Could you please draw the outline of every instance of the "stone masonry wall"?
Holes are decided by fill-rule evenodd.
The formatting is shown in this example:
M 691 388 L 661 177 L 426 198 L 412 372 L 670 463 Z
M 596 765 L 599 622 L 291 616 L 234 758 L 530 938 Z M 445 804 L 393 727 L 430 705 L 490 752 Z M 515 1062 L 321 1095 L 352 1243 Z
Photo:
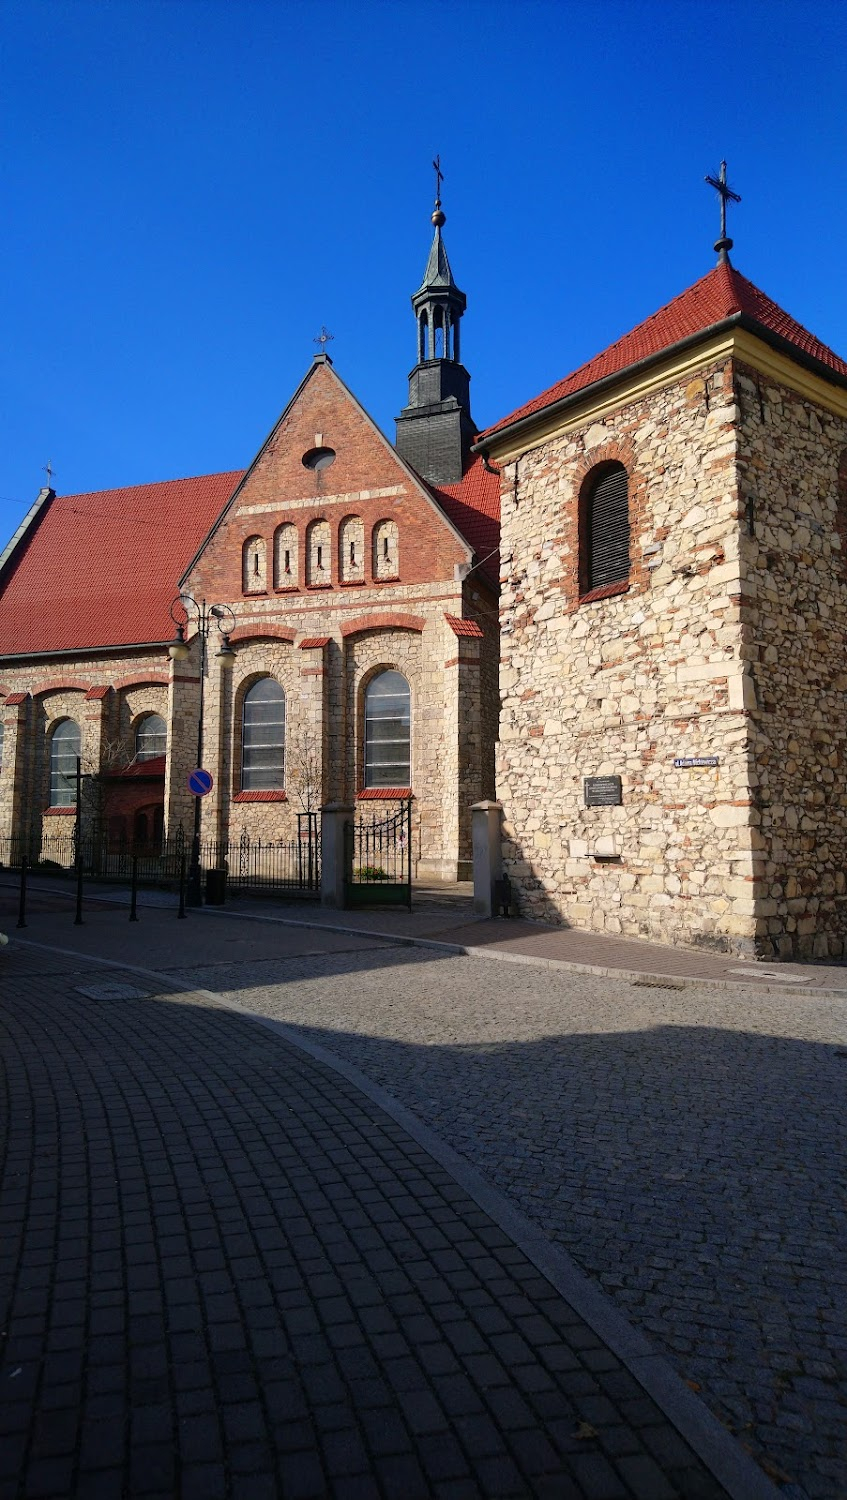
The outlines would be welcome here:
M 746 716 L 753 690 L 742 651 L 741 600 L 747 586 L 739 556 L 740 525 L 736 475 L 736 407 L 729 361 L 629 403 L 601 421 L 545 442 L 504 467 L 502 489 L 504 573 L 501 606 L 501 711 L 497 790 L 504 804 L 506 864 L 522 911 L 531 916 L 611 932 L 753 952 L 755 930 L 753 845 L 757 832 L 748 784 Z M 578 500 L 582 484 L 596 463 L 618 459 L 629 470 L 632 567 L 629 588 L 610 597 L 579 600 Z M 620 807 L 585 807 L 583 778 L 620 774 L 624 796 Z M 674 759 L 717 757 L 714 768 L 676 768 Z
M 740 412 L 738 458 L 745 521 L 742 548 L 752 586 L 744 602 L 745 648 L 757 702 L 750 714 L 751 782 L 758 823 L 756 928 L 759 953 L 773 957 L 842 957 L 847 939 L 847 660 L 844 655 L 847 638 L 847 485 L 839 517 L 839 468 L 847 451 L 847 422 L 751 369 L 737 365 L 736 382 Z

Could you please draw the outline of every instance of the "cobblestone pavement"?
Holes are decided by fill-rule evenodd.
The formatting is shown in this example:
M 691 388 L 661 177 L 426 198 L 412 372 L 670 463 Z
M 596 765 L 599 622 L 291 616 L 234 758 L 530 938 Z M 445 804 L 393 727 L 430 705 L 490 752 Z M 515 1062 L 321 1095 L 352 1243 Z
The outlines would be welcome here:
M 261 1027 L 195 994 L 156 994 L 137 974 L 94 968 L 81 960 L 16 948 L 0 982 L 7 1094 L 0 1228 L 3 1307 L 0 1367 L 0 1495 L 3 1500 L 194 1500 L 332 1497 L 336 1500 L 463 1500 L 467 1497 L 591 1497 L 595 1500 L 708 1500 L 724 1494 L 634 1378 L 515 1245 L 411 1136 L 344 1079 Z M 365 952 L 321 960 L 331 971 L 286 991 L 321 1009 L 324 1025 L 345 990 L 387 1017 L 397 997 L 397 972 Z M 415 1003 L 434 988 L 433 966 L 412 963 L 406 973 Z M 420 1037 L 393 1048 L 395 1087 L 406 1088 L 404 1058 L 423 1057 Z M 277 1006 L 284 986 L 249 994 Z M 380 1072 L 378 1047 L 353 1042 Z M 466 977 L 451 965 L 446 990 Z
M 847 1006 L 841 997 L 756 993 L 752 989 L 657 986 L 463 958 L 432 958 L 419 949 L 361 953 L 353 984 L 350 956 L 287 962 L 283 984 L 270 964 L 192 968 L 181 978 L 229 994 L 239 1005 L 289 1022 L 378 1081 L 498 1184 L 612 1294 L 622 1309 L 671 1357 L 677 1369 L 782 1482 L 792 1500 L 847 1497 L 847 1108 Z

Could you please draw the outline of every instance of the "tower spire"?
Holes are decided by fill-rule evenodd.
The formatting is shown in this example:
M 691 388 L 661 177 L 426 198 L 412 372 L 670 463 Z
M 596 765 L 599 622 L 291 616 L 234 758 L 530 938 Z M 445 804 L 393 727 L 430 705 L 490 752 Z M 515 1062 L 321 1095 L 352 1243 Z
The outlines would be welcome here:
M 458 482 L 462 478 L 475 428 L 470 415 L 469 374 L 460 361 L 460 324 L 468 301 L 454 280 L 441 232 L 446 221 L 441 200 L 442 173 L 439 154 L 432 162 L 436 178 L 435 206 L 430 219 L 435 229 L 422 282 L 411 298 L 417 329 L 417 363 L 409 378 L 409 403 L 397 420 L 397 449 L 426 479 L 436 483 Z

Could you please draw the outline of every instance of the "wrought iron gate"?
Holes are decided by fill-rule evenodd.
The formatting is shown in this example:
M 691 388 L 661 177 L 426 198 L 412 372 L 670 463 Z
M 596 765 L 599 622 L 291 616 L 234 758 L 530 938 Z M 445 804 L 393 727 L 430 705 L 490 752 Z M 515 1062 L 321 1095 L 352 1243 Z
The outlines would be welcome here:
M 411 798 L 404 800 L 397 812 L 381 820 L 376 817 L 357 823 L 349 820 L 345 825 L 345 904 L 351 907 L 371 905 L 406 905 L 411 911 L 411 879 L 412 871 Z

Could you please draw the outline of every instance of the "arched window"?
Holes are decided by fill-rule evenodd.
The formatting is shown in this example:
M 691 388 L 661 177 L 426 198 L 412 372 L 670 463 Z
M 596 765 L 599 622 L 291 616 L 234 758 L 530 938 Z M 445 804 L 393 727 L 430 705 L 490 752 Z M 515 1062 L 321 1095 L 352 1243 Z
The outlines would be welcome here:
M 376 675 L 367 686 L 364 701 L 364 788 L 394 787 L 407 789 L 411 784 L 410 749 L 411 733 L 411 698 L 409 684 L 403 675 L 396 671 L 388 670 Z
M 152 713 L 143 717 L 139 722 L 136 729 L 135 752 L 136 761 L 147 761 L 166 754 L 167 742 L 167 731 L 164 719 L 158 714 Z
M 607 586 L 628 581 L 630 569 L 630 532 L 627 471 L 621 463 L 611 462 L 600 466 L 587 477 L 583 489 L 580 519 L 580 584 L 582 594 Z
M 244 593 L 264 592 L 267 585 L 266 554 L 265 540 L 260 536 L 253 536 L 244 543 L 243 550 L 243 574 L 242 585 Z
M 57 725 L 50 741 L 50 793 L 49 806 L 54 807 L 74 807 L 76 800 L 76 765 L 80 752 L 81 741 L 79 725 L 73 719 L 63 719 Z
M 274 584 L 277 589 L 296 588 L 299 582 L 298 536 L 296 525 L 286 523 L 277 528 L 274 537 Z
M 243 700 L 242 727 L 241 790 L 282 790 L 284 785 L 285 721 L 285 694 L 279 683 L 272 678 L 264 678 L 255 683 L 246 693 Z
M 399 534 L 396 522 L 386 519 L 377 523 L 373 530 L 373 575 L 375 579 L 393 579 L 399 577 Z

